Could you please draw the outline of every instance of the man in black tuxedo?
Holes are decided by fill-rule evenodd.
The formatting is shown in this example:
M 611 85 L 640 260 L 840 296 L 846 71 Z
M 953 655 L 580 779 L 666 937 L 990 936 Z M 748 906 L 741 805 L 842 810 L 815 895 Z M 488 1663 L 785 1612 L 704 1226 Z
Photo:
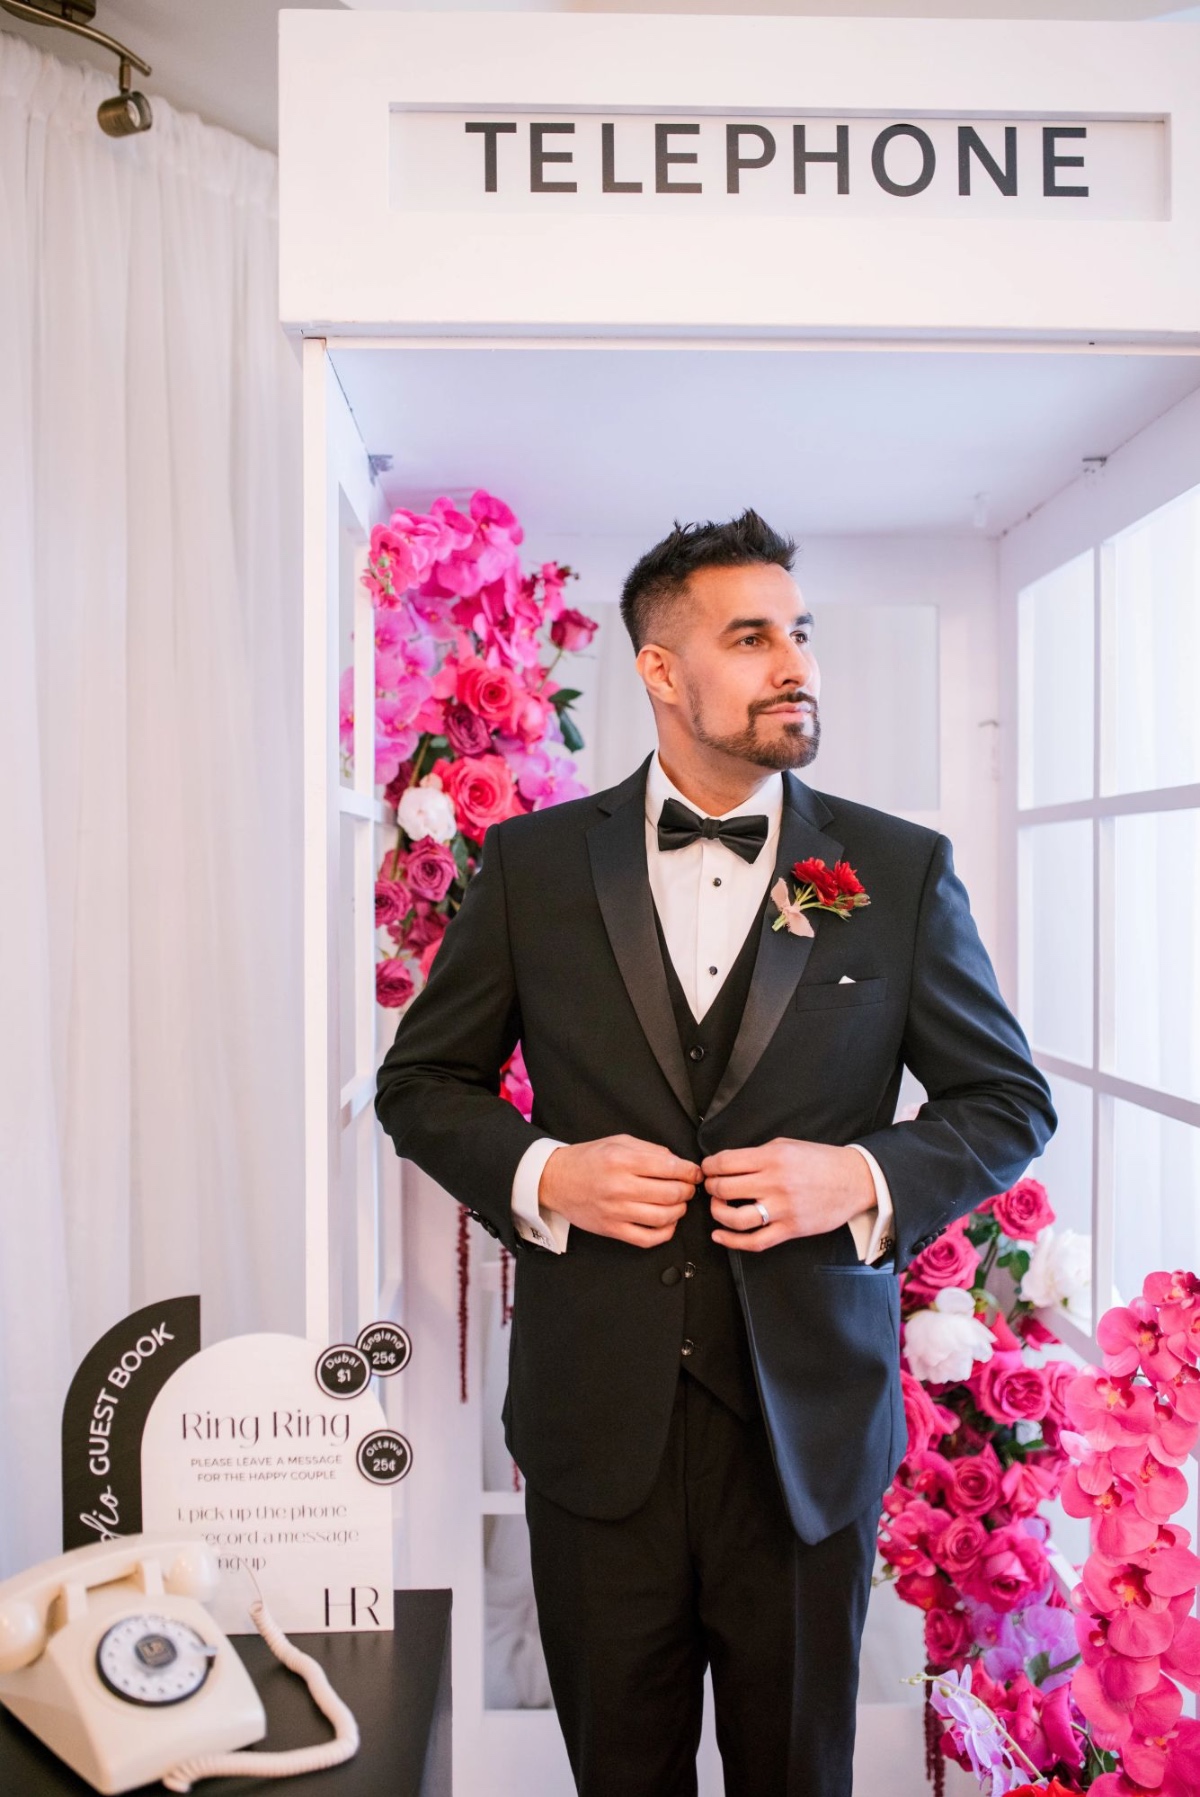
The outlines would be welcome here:
M 615 788 L 490 826 L 480 866 L 380 1069 L 376 1110 L 393 1141 L 517 1255 L 504 1438 L 524 1475 L 536 1603 L 552 1689 L 581 1797 L 691 1797 L 706 1665 L 711 1669 L 727 1797 L 849 1797 L 859 1648 L 882 1496 L 907 1443 L 899 1380 L 897 1272 L 953 1219 L 1019 1179 L 1057 1125 L 1047 1085 L 1002 997 L 943 834 L 815 790 L 793 775 L 817 754 L 819 679 L 809 617 L 790 573 L 795 548 L 750 511 L 728 524 L 677 527 L 628 576 L 621 605 L 658 726 L 659 750 Z M 794 896 L 793 864 L 812 857 L 851 865 L 871 901 L 847 918 L 807 908 L 777 931 L 781 876 Z M 535 1094 L 531 1123 L 498 1095 L 499 1070 L 519 1038 Z M 905 1063 L 929 1094 L 915 1120 L 892 1122 Z

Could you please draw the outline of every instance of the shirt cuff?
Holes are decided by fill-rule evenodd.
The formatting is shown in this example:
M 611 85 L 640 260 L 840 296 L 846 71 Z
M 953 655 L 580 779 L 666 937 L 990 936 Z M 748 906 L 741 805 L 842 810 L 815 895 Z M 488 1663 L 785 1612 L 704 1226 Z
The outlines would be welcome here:
M 557 1253 L 566 1251 L 570 1222 L 559 1213 L 538 1203 L 538 1191 L 542 1172 L 551 1155 L 558 1147 L 567 1145 L 552 1137 L 544 1136 L 532 1143 L 519 1161 L 514 1176 L 511 1195 L 511 1206 L 515 1230 L 526 1240 Z
M 876 1207 L 848 1220 L 860 1261 L 873 1262 L 884 1254 L 894 1251 L 894 1236 L 892 1228 L 894 1212 L 888 1183 L 881 1167 L 869 1150 L 857 1143 L 850 1143 L 852 1147 L 865 1158 L 870 1169 L 876 1197 Z

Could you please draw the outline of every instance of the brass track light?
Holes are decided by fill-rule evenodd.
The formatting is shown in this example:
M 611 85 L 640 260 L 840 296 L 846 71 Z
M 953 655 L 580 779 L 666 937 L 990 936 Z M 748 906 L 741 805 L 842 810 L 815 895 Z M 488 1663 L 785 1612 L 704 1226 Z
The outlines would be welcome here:
M 64 29 L 98 44 L 119 58 L 119 93 L 100 103 L 96 117 L 103 131 L 114 138 L 149 131 L 153 122 L 150 104 L 144 95 L 132 89 L 132 68 L 148 77 L 152 72 L 150 66 L 119 42 L 90 25 L 96 13 L 96 0 L 0 0 L 0 6 L 14 17 L 30 22 Z

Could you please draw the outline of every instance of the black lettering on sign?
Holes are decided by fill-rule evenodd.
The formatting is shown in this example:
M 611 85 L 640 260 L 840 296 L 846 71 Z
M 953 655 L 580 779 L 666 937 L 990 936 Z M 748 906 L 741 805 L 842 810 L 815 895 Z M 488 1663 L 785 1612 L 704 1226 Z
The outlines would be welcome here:
M 1087 131 L 1085 126 L 1071 127 L 1043 127 L 1043 194 L 1048 197 L 1087 197 L 1090 189 L 1085 185 L 1059 185 L 1057 181 L 1057 169 L 1064 167 L 1084 167 L 1084 156 L 1062 156 L 1057 153 L 1057 139 L 1062 138 L 1086 139 Z
M 677 135 L 699 135 L 701 126 L 697 123 L 675 124 L 655 123 L 656 191 L 660 193 L 702 193 L 702 183 L 679 182 L 670 180 L 670 165 L 677 163 L 698 163 L 698 154 L 693 151 L 673 151 L 670 147 L 670 137 Z
M 878 135 L 872 148 L 872 168 L 877 182 L 886 192 L 899 197 L 910 197 L 926 189 L 933 179 L 936 160 L 933 144 L 927 133 L 910 123 L 898 123 L 887 128 Z M 895 182 L 887 174 L 885 160 L 887 147 L 894 138 L 908 136 L 919 145 L 922 156 L 922 170 L 913 182 L 905 184 Z
M 482 121 L 465 123 L 464 129 L 467 134 L 481 134 L 484 138 L 484 192 L 491 193 L 497 192 L 497 142 L 499 134 L 515 134 L 517 130 L 516 122 Z
M 836 128 L 836 149 L 829 151 L 808 150 L 806 140 L 806 127 L 803 123 L 793 126 L 793 189 L 796 194 L 807 193 L 806 178 L 807 163 L 835 162 L 837 166 L 837 194 L 844 195 L 849 194 L 849 126 L 841 123 Z
M 1000 168 L 976 129 L 970 126 L 960 126 L 958 130 L 958 190 L 961 195 L 969 195 L 971 191 L 971 155 L 976 156 L 1001 193 L 1009 197 L 1017 195 L 1017 134 L 1015 125 L 1005 126 L 1004 168 Z
M 549 134 L 573 134 L 576 126 L 571 122 L 530 123 L 530 191 L 534 193 L 575 193 L 578 185 L 575 181 L 549 181 L 544 178 L 543 170 L 546 163 L 572 163 L 573 151 L 549 151 L 544 148 L 544 137 Z
M 641 181 L 617 181 L 615 170 L 615 125 L 610 122 L 604 122 L 601 127 L 602 159 L 602 192 L 607 193 L 640 193 L 644 190 Z
M 772 132 L 763 126 L 751 124 L 727 124 L 726 129 L 726 153 L 727 193 L 740 193 L 740 174 L 743 169 L 759 169 L 771 164 L 776 152 L 776 143 Z M 755 156 L 743 157 L 741 153 L 741 140 L 744 136 L 755 137 L 759 143 L 759 153 Z

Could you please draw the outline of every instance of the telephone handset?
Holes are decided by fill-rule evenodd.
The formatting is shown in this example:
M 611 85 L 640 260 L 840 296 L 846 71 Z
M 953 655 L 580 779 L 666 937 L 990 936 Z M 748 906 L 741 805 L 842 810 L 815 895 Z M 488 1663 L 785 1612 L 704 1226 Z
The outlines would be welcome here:
M 234 1751 L 264 1738 L 267 1724 L 261 1701 L 238 1654 L 203 1605 L 216 1587 L 217 1568 L 211 1551 L 197 1539 L 139 1535 L 84 1546 L 0 1583 L 0 1701 L 96 1790 L 108 1797 L 161 1778 L 172 1791 L 188 1791 L 197 1778 L 227 1775 L 279 1777 L 336 1765 L 358 1751 L 358 1727 L 315 1661 L 289 1644 L 259 1599 L 250 1614 L 274 1653 L 305 1679 L 316 1704 L 334 1724 L 336 1738 L 324 1745 L 288 1753 Z

